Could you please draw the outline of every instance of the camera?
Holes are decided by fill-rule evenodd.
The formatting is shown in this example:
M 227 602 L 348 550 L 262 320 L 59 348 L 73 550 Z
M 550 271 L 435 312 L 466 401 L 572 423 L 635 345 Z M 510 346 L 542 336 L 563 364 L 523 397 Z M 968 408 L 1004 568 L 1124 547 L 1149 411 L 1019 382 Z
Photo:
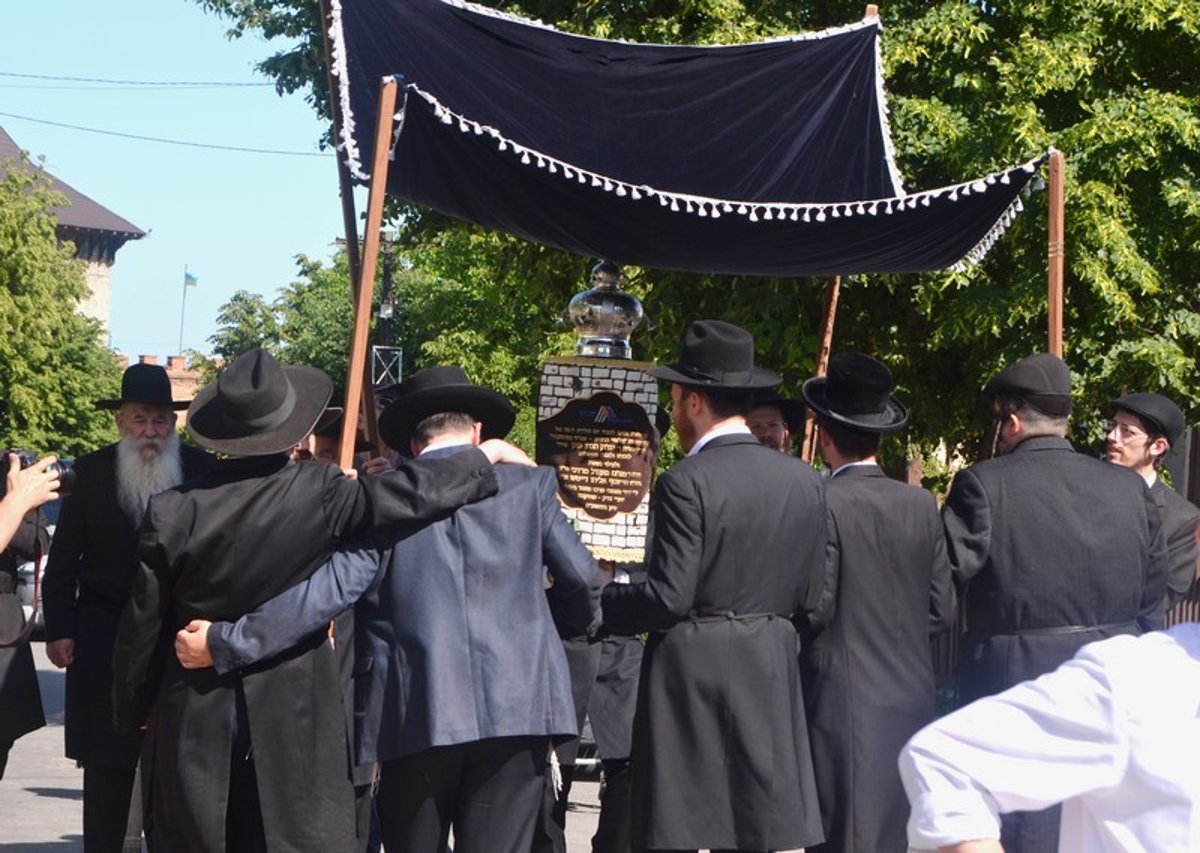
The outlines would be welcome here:
M 58 474 L 60 483 L 58 491 L 61 497 L 67 497 L 74 488 L 77 476 L 70 460 L 60 459 L 48 467 L 46 471 Z M 9 448 L 0 455 L 0 478 L 6 478 L 9 470 L 8 454 L 17 454 L 20 470 L 35 465 L 38 460 L 38 454 L 33 451 Z M 4 487 L 0 481 L 0 490 Z

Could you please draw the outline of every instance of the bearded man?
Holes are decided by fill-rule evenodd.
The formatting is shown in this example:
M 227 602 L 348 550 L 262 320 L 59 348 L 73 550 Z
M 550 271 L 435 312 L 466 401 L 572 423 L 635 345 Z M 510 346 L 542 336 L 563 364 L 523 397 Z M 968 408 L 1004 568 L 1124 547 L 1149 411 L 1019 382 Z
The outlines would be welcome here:
M 57 667 L 66 668 L 66 755 L 84 768 L 84 848 L 87 853 L 104 853 L 122 849 L 143 734 L 118 735 L 113 728 L 111 702 L 113 648 L 119 616 L 130 596 L 136 562 L 137 529 L 151 496 L 207 471 L 210 455 L 179 444 L 175 409 L 186 408 L 187 401 L 173 401 L 167 372 L 159 365 L 135 364 L 124 372 L 120 399 L 98 401 L 97 408 L 114 409 L 120 440 L 76 460 L 77 486 L 62 506 L 43 582 L 47 656 Z

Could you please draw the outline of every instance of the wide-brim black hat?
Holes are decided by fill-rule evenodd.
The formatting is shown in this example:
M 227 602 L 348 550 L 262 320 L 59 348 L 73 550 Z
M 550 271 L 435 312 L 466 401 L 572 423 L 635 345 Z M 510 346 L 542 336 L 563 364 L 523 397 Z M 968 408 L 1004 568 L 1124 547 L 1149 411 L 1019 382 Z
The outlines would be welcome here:
M 806 415 L 806 404 L 801 400 L 783 397 L 773 390 L 762 390 L 754 392 L 751 407 L 770 406 L 778 409 L 789 431 L 794 433 L 802 429 Z
M 1123 409 L 1133 413 L 1140 418 L 1150 431 L 1164 436 L 1170 445 L 1174 446 L 1182 435 L 1186 427 L 1186 420 L 1182 412 L 1174 402 L 1162 395 L 1151 393 L 1133 393 L 1122 396 L 1110 404 L 1111 409 Z
M 325 409 L 333 388 L 332 381 L 322 370 L 307 366 L 280 366 L 266 350 L 255 348 L 243 354 L 230 363 L 217 381 L 200 390 L 188 411 L 188 428 L 196 443 L 202 447 L 235 456 L 259 456 L 285 452 L 310 433 Z
M 823 417 L 854 431 L 883 434 L 898 431 L 906 425 L 908 416 L 904 406 L 890 394 L 895 385 L 890 370 L 876 359 L 861 353 L 837 353 L 831 357 L 826 376 L 811 378 L 804 383 L 802 393 L 810 408 Z
M 103 399 L 94 403 L 97 409 L 118 409 L 126 403 L 135 403 L 178 410 L 188 408 L 189 401 L 172 399 L 172 391 L 169 378 L 165 369 L 161 365 L 142 363 L 131 365 L 123 372 L 121 394 L 119 399 Z
M 1049 353 L 1040 353 L 1022 359 L 997 373 L 984 387 L 983 394 L 987 399 L 1003 394 L 1019 397 L 1028 404 L 1048 415 L 1062 417 L 1071 414 L 1071 376 L 1069 368 L 1061 358 Z
M 714 389 L 749 389 L 769 388 L 781 384 L 783 378 L 771 371 L 754 366 L 754 345 L 752 336 L 740 327 L 718 320 L 694 321 L 687 330 L 678 361 L 673 364 L 651 368 L 645 371 L 659 380 Z
M 505 438 L 515 422 L 515 412 L 507 399 L 497 391 L 471 383 L 464 371 L 456 366 L 438 366 L 420 371 L 390 390 L 394 400 L 380 413 L 379 433 L 388 446 L 404 455 L 411 455 L 410 440 L 418 424 L 427 417 L 439 413 L 462 412 L 482 423 L 482 439 Z

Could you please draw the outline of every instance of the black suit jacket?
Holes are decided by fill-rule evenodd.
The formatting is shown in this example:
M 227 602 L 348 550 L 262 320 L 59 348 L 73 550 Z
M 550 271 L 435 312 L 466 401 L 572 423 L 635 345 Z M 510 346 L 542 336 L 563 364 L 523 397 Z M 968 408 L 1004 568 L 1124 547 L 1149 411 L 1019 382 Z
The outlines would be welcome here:
M 800 460 L 763 447 L 749 434 L 717 437 L 664 473 L 655 484 L 646 582 L 605 587 L 603 599 L 604 619 L 611 629 L 624 633 L 651 632 L 644 654 L 632 743 L 633 844 L 650 848 L 793 849 L 820 841 L 821 833 L 797 663 L 798 640 L 791 618 L 816 607 L 822 590 L 825 560 L 825 511 L 822 486 L 814 471 Z
M 47 642 L 68 637 L 75 640 L 75 662 L 66 670 L 65 732 L 67 756 L 88 765 L 131 768 L 137 763 L 142 739 L 141 731 L 119 734 L 113 730 L 111 704 L 113 647 L 118 620 L 131 592 L 136 565 L 136 522 L 124 512 L 117 501 L 116 443 L 80 457 L 75 464 L 77 478 L 75 491 L 63 500 L 42 585 Z M 209 453 L 185 446 L 180 449 L 185 482 L 206 472 L 215 460 Z
M 379 525 L 396 526 L 426 520 L 495 492 L 496 480 L 483 454 L 473 451 L 445 459 L 414 461 L 391 473 L 355 482 L 332 466 L 315 463 L 288 464 L 284 456 L 231 460 L 203 479 L 153 497 L 139 533 L 139 563 L 132 598 L 121 619 L 114 657 L 114 710 L 117 724 L 127 732 L 143 723 L 155 701 L 154 805 L 156 844 L 169 849 L 223 849 L 226 802 L 218 793 L 228 789 L 230 754 L 239 725 L 247 726 L 253 747 L 268 845 L 298 851 L 350 850 L 356 835 L 341 684 L 334 652 L 320 632 L 279 657 L 237 673 L 220 675 L 211 669 L 182 670 L 170 648 L 174 632 L 193 618 L 230 621 L 310 575 L 345 537 Z
M 1114 635 L 1162 628 L 1164 618 L 1165 562 L 1159 511 L 1147 485 L 1136 472 L 1076 453 L 1064 438 L 1036 437 L 1024 441 L 1010 454 L 976 464 L 956 476 L 943 509 L 948 553 L 956 582 L 965 600 L 967 633 L 960 651 L 959 696 L 964 703 L 1057 668 L 1086 643 Z
M 1187 594 L 1197 575 L 1200 552 L 1196 541 L 1197 527 L 1200 522 L 1200 509 L 1165 485 L 1160 477 L 1151 487 L 1151 492 L 1161 512 L 1167 564 L 1167 610 Z
M 905 828 L 909 810 L 896 762 L 901 747 L 916 731 L 934 719 L 935 688 L 929 639 L 931 632 L 949 629 L 954 617 L 954 593 L 937 504 L 931 493 L 887 478 L 876 464 L 843 467 L 825 486 L 829 518 L 828 577 L 834 582 L 815 621 L 825 623 L 803 650 L 801 671 L 826 843 L 813 851 L 863 851 L 903 853 L 907 848 Z

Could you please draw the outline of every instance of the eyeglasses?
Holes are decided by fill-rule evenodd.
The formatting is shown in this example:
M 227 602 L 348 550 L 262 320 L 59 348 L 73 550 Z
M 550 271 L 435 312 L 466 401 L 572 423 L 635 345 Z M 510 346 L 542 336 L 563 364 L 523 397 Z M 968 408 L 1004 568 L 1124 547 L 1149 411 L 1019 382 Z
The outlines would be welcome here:
M 1127 441 L 1139 438 L 1150 438 L 1147 433 L 1128 424 L 1112 420 L 1108 420 L 1105 425 L 1106 434 L 1111 434 L 1114 430 L 1122 440 Z

